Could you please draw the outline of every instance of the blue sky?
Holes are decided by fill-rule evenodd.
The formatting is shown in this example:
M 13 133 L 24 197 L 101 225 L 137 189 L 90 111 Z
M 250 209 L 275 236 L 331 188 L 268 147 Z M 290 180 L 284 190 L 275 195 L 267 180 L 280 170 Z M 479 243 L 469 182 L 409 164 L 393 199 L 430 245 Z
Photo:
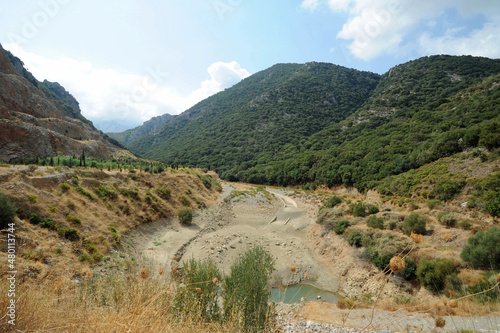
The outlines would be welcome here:
M 0 43 L 24 61 L 27 67 L 40 80 L 58 81 L 78 99 L 85 116 L 100 125 L 104 121 L 113 121 L 131 127 L 162 113 L 178 114 L 203 99 L 238 82 L 245 77 L 278 63 L 304 63 L 310 61 L 328 62 L 362 70 L 383 73 L 393 66 L 422 56 L 436 54 L 468 54 L 496 58 L 500 57 L 500 6 L 497 1 L 444 0 L 438 1 L 416 0 L 200 0 L 175 1 L 171 0 L 100 0 L 36 0 L 14 1 L 0 0 Z

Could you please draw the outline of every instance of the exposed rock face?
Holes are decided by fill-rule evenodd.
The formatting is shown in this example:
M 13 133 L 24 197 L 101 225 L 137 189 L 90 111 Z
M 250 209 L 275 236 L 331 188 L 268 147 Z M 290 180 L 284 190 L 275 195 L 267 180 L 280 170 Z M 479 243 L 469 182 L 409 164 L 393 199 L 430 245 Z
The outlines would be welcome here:
M 25 70 L 21 61 L 11 55 L 8 55 L 0 44 L 0 161 L 4 162 L 19 159 L 38 157 L 54 156 L 58 154 L 73 155 L 79 155 L 83 152 L 88 156 L 108 159 L 121 148 L 111 143 L 82 116 L 76 100 L 57 83 L 43 82 L 36 81 L 31 74 Z

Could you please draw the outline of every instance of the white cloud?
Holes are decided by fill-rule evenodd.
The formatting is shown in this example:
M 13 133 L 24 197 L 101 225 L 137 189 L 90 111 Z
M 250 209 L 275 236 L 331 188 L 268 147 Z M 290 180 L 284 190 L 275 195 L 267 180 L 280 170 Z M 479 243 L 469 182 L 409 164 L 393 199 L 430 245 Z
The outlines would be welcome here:
M 165 78 L 169 75 L 158 68 L 149 68 L 146 75 L 122 73 L 114 70 L 97 68 L 91 63 L 68 58 L 56 59 L 49 59 L 26 51 L 21 47 L 15 44 L 6 44 L 5 47 L 22 60 L 27 68 L 38 79 L 58 82 L 68 90 L 79 102 L 83 115 L 91 119 L 101 119 L 116 120 L 125 119 L 140 122 L 146 121 L 155 116 L 166 113 L 177 114 L 182 112 L 204 99 L 230 86 L 251 75 L 235 61 L 227 63 L 217 62 L 209 66 L 208 71 L 211 78 L 200 83 L 200 87 L 188 94 L 179 94 L 174 87 L 166 85 Z
M 500 57 L 500 36 L 497 32 L 500 28 L 500 7 L 496 1 L 445 0 L 439 1 L 386 0 L 319 0 L 328 5 L 333 12 L 347 12 L 349 16 L 342 29 L 337 35 L 338 38 L 350 41 L 348 48 L 354 56 L 365 60 L 369 60 L 384 53 L 393 54 L 399 54 L 413 50 L 420 54 L 438 53 L 455 54 L 472 54 L 493 57 Z M 456 9 L 461 16 L 465 18 L 482 17 L 485 23 L 482 27 L 472 31 L 458 31 L 462 28 L 459 21 L 454 22 L 457 26 L 443 34 L 436 36 L 432 34 L 437 22 L 440 22 L 442 14 L 449 9 Z M 407 41 L 409 34 L 418 36 L 414 41 Z
M 301 5 L 302 7 L 306 9 L 311 9 L 309 10 L 314 11 L 319 4 L 319 0 L 304 0 Z

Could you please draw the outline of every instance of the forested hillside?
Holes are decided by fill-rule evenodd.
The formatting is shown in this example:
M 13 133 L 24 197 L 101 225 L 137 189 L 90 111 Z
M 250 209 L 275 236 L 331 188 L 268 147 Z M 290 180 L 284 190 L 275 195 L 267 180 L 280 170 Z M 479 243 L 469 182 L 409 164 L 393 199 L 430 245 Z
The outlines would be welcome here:
M 274 154 L 284 150 L 288 144 L 298 145 L 302 140 L 328 126 L 343 120 L 360 107 L 378 83 L 379 75 L 323 63 L 309 63 L 304 65 L 294 64 L 280 64 L 258 73 L 246 79 L 232 87 L 203 101 L 180 115 L 172 119 L 160 129 L 128 145 L 132 150 L 146 157 L 183 165 L 199 164 L 205 167 L 223 172 L 244 163 L 248 167 L 262 154 Z
M 146 157 L 173 164 L 192 165 L 214 169 L 225 179 L 267 184 L 292 185 L 304 184 L 353 185 L 362 189 L 372 187 L 387 176 L 399 174 L 468 148 L 481 147 L 494 151 L 500 144 L 500 106 L 500 60 L 466 56 L 430 56 L 396 66 L 382 76 L 327 64 L 309 63 L 304 65 L 282 64 L 256 74 L 229 89 L 205 100 L 168 123 L 158 131 L 131 144 L 130 148 Z
M 166 121 L 170 120 L 173 116 L 167 113 L 163 115 L 151 118 L 151 119 L 145 122 L 140 126 L 127 130 L 123 132 L 115 133 L 107 133 L 108 136 L 116 140 L 122 144 L 126 145 L 130 143 L 155 130 L 163 125 Z

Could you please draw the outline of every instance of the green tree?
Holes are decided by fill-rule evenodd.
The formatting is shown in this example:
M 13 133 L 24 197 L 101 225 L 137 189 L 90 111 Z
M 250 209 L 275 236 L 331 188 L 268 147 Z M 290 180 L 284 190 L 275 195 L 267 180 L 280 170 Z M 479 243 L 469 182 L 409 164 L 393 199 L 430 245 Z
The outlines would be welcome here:
M 15 205 L 11 202 L 10 198 L 5 194 L 1 192 L 0 193 L 0 229 L 4 229 L 8 227 L 8 223 L 9 224 L 14 222 L 14 218 L 17 210 Z
M 268 291 L 270 275 L 274 269 L 274 260 L 268 252 L 260 246 L 255 246 L 239 256 L 231 268 L 230 274 L 224 278 L 222 295 L 223 299 L 224 314 L 227 319 L 233 318 L 237 322 L 241 323 L 244 329 L 251 331 L 260 331 L 265 327 L 270 309 L 268 305 L 269 291 Z
M 479 231 L 468 239 L 468 243 L 464 246 L 460 257 L 473 268 L 500 269 L 500 229 L 498 226 L 494 226 L 486 232 Z
M 419 234 L 425 234 L 426 230 L 426 220 L 425 216 L 421 216 L 416 213 L 412 213 L 404 219 L 404 221 L 402 229 L 405 234 L 409 236 L 410 235 L 412 231 Z

